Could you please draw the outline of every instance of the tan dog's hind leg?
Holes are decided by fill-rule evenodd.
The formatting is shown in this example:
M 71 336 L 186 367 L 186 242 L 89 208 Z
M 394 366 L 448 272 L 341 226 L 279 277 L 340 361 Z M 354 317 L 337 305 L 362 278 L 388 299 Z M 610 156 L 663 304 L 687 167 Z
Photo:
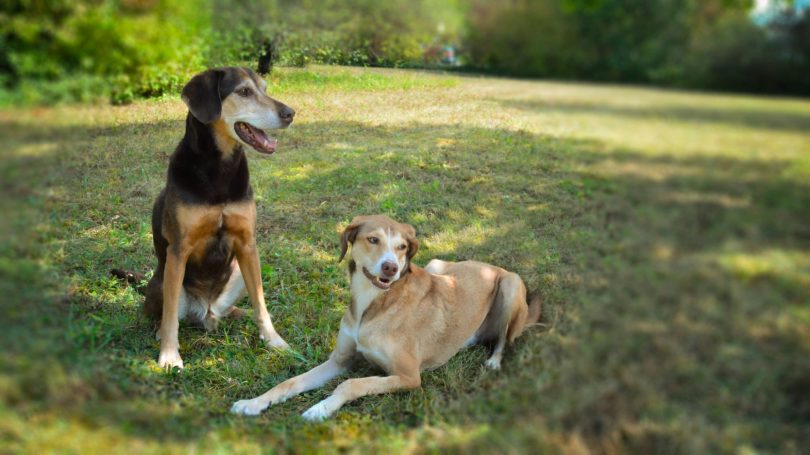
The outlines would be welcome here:
M 525 286 L 519 276 L 513 273 L 507 273 L 500 281 L 494 305 L 497 312 L 495 324 L 497 332 L 497 336 L 492 354 L 485 364 L 489 369 L 500 370 L 503 353 L 507 341 L 511 342 L 521 333 L 525 324 L 528 311 L 526 303 L 526 291 Z
M 448 266 L 453 264 L 452 263 L 445 261 L 437 259 L 433 259 L 426 265 L 424 269 L 429 273 L 434 274 L 444 274 Z
M 158 363 L 161 368 L 183 367 L 183 362 L 179 352 L 178 332 L 179 326 L 179 302 L 188 254 L 188 249 L 175 250 L 170 246 L 167 252 L 163 284 L 163 303 L 162 318 L 159 332 L 161 345 Z
M 327 382 L 345 372 L 347 365 L 355 351 L 355 343 L 351 338 L 340 332 L 335 349 L 327 361 L 307 372 L 287 380 L 260 396 L 249 400 L 241 400 L 234 403 L 231 408 L 232 413 L 244 415 L 257 415 L 271 405 L 277 404 L 306 391 L 321 387 Z
M 400 352 L 398 362 L 400 367 L 394 369 L 394 375 L 383 377 L 378 376 L 362 378 L 349 379 L 340 384 L 330 396 L 308 409 L 302 416 L 306 421 L 321 421 L 327 418 L 339 409 L 346 403 L 367 395 L 388 393 L 402 389 L 411 389 L 418 388 L 421 384 L 418 363 L 411 357 L 404 358 L 407 354 Z

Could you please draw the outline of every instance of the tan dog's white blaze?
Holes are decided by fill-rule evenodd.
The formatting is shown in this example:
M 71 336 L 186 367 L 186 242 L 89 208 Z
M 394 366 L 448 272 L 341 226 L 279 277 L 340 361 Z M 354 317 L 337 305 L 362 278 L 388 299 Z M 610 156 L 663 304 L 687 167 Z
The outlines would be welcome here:
M 234 403 L 230 412 L 246 415 L 257 415 L 269 406 L 323 385 L 346 371 L 353 357 L 359 354 L 385 371 L 388 375 L 349 379 L 341 383 L 329 397 L 313 406 L 302 415 L 305 419 L 315 421 L 327 418 L 346 403 L 363 396 L 419 387 L 421 370 L 442 366 L 463 347 L 477 343 L 492 344 L 493 350 L 485 365 L 499 370 L 505 344 L 515 339 L 528 324 L 537 323 L 540 315 L 540 300 L 535 298 L 527 304 L 526 288 L 519 276 L 498 267 L 474 261 L 456 263 L 432 260 L 424 270 L 410 262 L 419 247 L 413 227 L 399 223 L 385 216 L 359 216 L 354 219 L 341 236 L 341 260 L 352 244 L 349 266 L 352 301 L 341 321 L 335 349 L 325 363 L 303 374 L 283 382 L 259 397 Z

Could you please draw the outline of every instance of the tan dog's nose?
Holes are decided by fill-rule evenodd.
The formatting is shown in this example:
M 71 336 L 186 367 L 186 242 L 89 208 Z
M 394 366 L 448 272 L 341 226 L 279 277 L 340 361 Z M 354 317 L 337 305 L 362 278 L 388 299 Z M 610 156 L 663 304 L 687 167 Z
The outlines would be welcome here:
M 395 276 L 398 271 L 398 266 L 395 262 L 387 261 L 382 264 L 382 271 L 385 276 L 390 277 Z

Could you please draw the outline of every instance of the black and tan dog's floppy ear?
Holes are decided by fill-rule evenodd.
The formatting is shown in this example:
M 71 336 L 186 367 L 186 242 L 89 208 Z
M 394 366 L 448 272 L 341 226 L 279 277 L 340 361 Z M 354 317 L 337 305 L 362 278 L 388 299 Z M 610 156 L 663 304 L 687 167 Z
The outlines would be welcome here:
M 419 248 L 419 243 L 416 237 L 416 232 L 414 227 L 407 224 L 401 225 L 405 228 L 406 236 L 406 241 L 408 245 L 408 250 L 406 256 L 409 262 L 410 262 L 417 252 Z
M 344 230 L 341 236 L 341 253 L 338 262 L 341 262 L 345 256 L 348 249 L 349 242 L 353 244 L 356 238 L 358 232 L 363 223 L 361 217 L 355 217 L 352 221 Z
M 221 102 L 219 86 L 224 72 L 220 70 L 209 70 L 196 75 L 183 87 L 181 97 L 191 113 L 196 119 L 205 124 L 208 124 L 221 117 Z

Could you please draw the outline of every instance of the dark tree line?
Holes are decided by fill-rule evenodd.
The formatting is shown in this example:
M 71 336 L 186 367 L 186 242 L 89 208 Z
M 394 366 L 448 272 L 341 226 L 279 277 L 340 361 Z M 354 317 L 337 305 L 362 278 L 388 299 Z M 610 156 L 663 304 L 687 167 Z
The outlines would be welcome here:
M 740 0 L 511 0 L 501 2 L 474 0 L 468 10 L 466 45 L 473 67 L 510 75 L 621 82 L 648 83 L 676 86 L 768 93 L 810 94 L 810 11 L 803 15 L 788 7 L 766 26 L 755 25 L 749 16 L 752 1 Z

